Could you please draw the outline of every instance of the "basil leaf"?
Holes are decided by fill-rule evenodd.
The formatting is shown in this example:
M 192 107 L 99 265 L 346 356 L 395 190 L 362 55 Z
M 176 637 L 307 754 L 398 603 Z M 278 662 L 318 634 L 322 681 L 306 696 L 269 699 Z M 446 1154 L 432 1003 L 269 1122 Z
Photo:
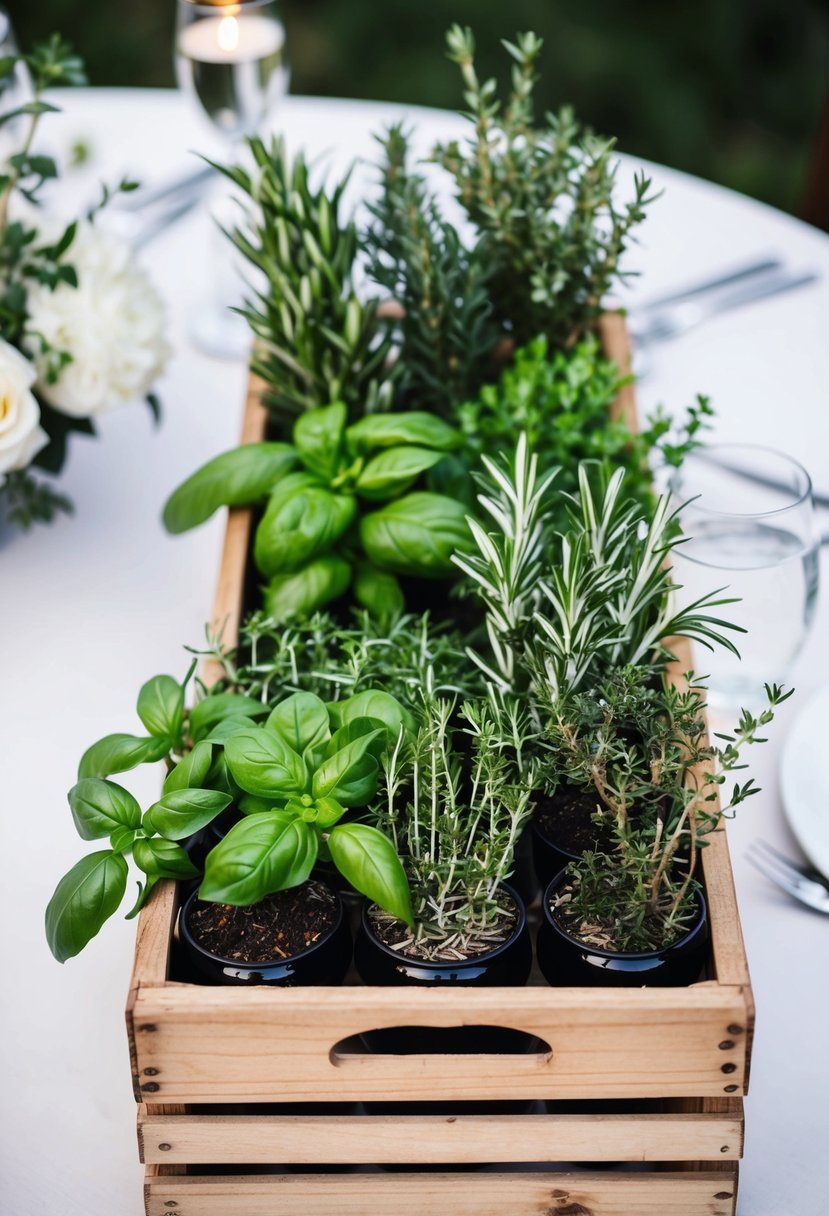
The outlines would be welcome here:
M 389 914 L 411 925 L 413 921 L 409 885 L 403 866 L 390 839 L 377 829 L 364 824 L 351 823 L 338 825 L 331 830 L 327 840 L 332 859 L 339 872 L 362 894 Z
M 263 499 L 280 479 L 296 462 L 296 454 L 290 444 L 263 442 L 243 445 L 213 458 L 188 478 L 168 499 L 163 512 L 163 522 L 168 532 L 178 534 L 203 523 L 221 506 L 241 506 L 253 504 Z
M 208 777 L 213 761 L 213 748 L 211 744 L 201 740 L 195 744 L 191 751 L 184 755 L 182 759 L 168 775 L 163 784 L 163 790 L 164 794 L 177 790 L 196 788 L 203 788 L 207 782 Z
M 99 839 L 109 836 L 118 829 L 125 828 L 133 830 L 139 828 L 141 823 L 141 808 L 131 793 L 118 784 L 97 778 L 81 779 L 69 792 L 68 799 L 77 831 L 83 840 Z
M 256 718 L 268 714 L 268 706 L 253 698 L 238 693 L 224 692 L 206 696 L 191 709 L 189 715 L 189 733 L 194 741 L 204 738 L 216 723 L 229 716 Z
M 261 727 L 250 727 L 228 739 L 225 746 L 225 755 L 232 777 L 241 788 L 247 792 L 264 798 L 275 799 L 305 792 L 308 778 L 306 767 L 302 759 L 281 736 Z
M 264 590 L 264 604 L 267 615 L 277 623 L 308 615 L 344 594 L 351 580 L 351 567 L 347 561 L 332 555 L 325 555 L 308 564 L 305 568 L 294 574 L 275 576 Z
M 316 816 L 316 823 L 318 828 L 324 830 L 330 828 L 341 819 L 346 812 L 346 808 L 334 798 L 328 797 L 322 797 L 315 800 Z
M 431 578 L 446 577 L 454 571 L 451 560 L 454 551 L 468 549 L 471 539 L 464 506 L 449 498 L 427 492 L 416 492 L 395 501 L 380 510 L 364 516 L 360 525 L 361 541 L 371 562 L 400 574 Z
M 249 728 L 253 724 L 250 718 L 234 715 L 223 719 L 216 724 L 206 736 L 204 741 L 213 744 L 224 745 L 231 736 Z
M 60 880 L 46 910 L 45 923 L 47 940 L 52 954 L 61 963 L 78 954 L 99 931 L 107 919 L 117 910 L 125 893 L 129 867 L 122 855 L 107 850 L 93 853 L 82 859 Z
M 78 773 L 79 778 L 96 777 L 106 777 L 111 774 L 126 771 L 144 763 L 159 761 L 167 755 L 171 747 L 171 740 L 153 736 L 146 738 L 120 733 L 115 733 L 102 738 L 88 748 L 83 755 L 79 764 Z
M 402 590 L 396 576 L 388 572 L 380 570 L 368 563 L 363 562 L 358 565 L 355 572 L 353 584 L 353 593 L 357 601 L 364 607 L 383 625 L 387 625 L 405 610 L 405 602 Z
M 405 445 L 386 450 L 369 460 L 360 475 L 355 485 L 356 492 L 363 498 L 371 500 L 384 500 L 400 494 L 411 486 L 420 474 L 444 459 L 444 453 L 420 447 Z
M 231 804 L 230 795 L 213 790 L 195 789 L 183 789 L 165 792 L 160 800 L 150 807 L 144 818 L 145 828 L 150 826 L 154 832 L 168 840 L 176 841 L 184 839 L 208 824 Z
M 132 908 L 125 916 L 125 920 L 129 921 L 137 916 L 146 903 L 154 888 L 160 880 L 158 877 L 150 877 L 145 884 L 138 883 L 138 895 L 135 903 Z
M 133 854 L 136 865 L 150 877 L 180 879 L 188 879 L 197 876 L 199 871 L 193 864 L 185 851 L 180 845 L 165 839 L 138 839 L 135 843 Z
M 110 845 L 114 852 L 125 854 L 131 851 L 138 834 L 137 830 L 121 827 L 114 830 L 110 835 Z
M 169 675 L 159 675 L 146 682 L 141 689 L 138 697 L 137 708 L 138 714 L 143 724 L 151 735 L 175 739 L 179 737 L 183 721 L 184 705 L 184 691 L 181 685 Z
M 285 811 L 275 811 L 247 817 L 234 826 L 227 835 L 208 855 L 199 897 L 205 900 L 244 906 L 255 904 L 269 894 L 304 883 L 310 875 L 317 857 L 318 839 L 316 832 L 309 824 Z
M 287 742 L 294 751 L 301 755 L 309 748 L 316 749 L 327 743 L 331 735 L 328 711 L 322 700 L 313 694 L 306 692 L 297 692 L 278 704 L 265 723 L 265 729 L 275 731 Z
M 271 812 L 276 809 L 284 809 L 285 800 L 273 800 L 249 794 L 245 794 L 238 800 L 238 809 L 244 815 L 248 815 Z
M 289 495 L 277 494 L 272 497 L 256 532 L 254 547 L 254 559 L 258 569 L 267 576 L 298 570 L 319 554 L 330 548 L 346 531 L 353 521 L 357 512 L 356 500 L 352 497 L 337 495 L 322 487 L 309 487 Z
M 401 726 L 408 732 L 414 732 L 416 728 L 415 718 L 393 696 L 381 690 L 366 690 L 344 700 L 332 703 L 329 707 L 330 716 L 336 725 L 340 727 L 361 718 L 381 722 L 386 728 L 388 742 L 393 744 L 398 738 Z
M 344 743 L 355 724 L 350 724 L 333 736 L 329 749 L 334 747 L 335 742 L 344 744 L 330 754 L 313 775 L 311 791 L 315 799 L 330 797 L 347 807 L 364 806 L 376 792 L 379 767 L 371 746 L 379 739 L 384 739 L 384 731 L 377 728 Z
M 438 417 L 425 411 L 413 411 L 408 413 L 367 415 L 348 428 L 346 432 L 347 441 L 356 452 L 365 452 L 380 448 L 389 448 L 401 444 L 420 445 L 442 451 L 451 451 L 459 445 L 460 439 L 459 433 Z
M 341 458 L 343 434 L 347 415 L 346 405 L 338 402 L 329 406 L 310 410 L 299 416 L 293 428 L 293 441 L 303 464 L 309 471 L 327 482 L 335 476 Z

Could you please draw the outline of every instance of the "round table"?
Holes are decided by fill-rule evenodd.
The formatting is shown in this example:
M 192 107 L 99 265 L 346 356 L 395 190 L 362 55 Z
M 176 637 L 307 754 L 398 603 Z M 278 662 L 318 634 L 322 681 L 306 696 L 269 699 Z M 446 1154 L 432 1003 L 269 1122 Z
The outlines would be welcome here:
M 143 1206 L 123 1012 L 135 926 L 116 918 L 84 954 L 60 969 L 50 956 L 43 935 L 43 911 L 57 879 L 85 850 L 75 834 L 65 800 L 83 748 L 105 732 L 137 729 L 134 702 L 140 683 L 159 671 L 183 674 L 189 660 L 181 646 L 200 644 L 212 597 L 223 528 L 221 517 L 181 540 L 163 532 L 159 512 L 168 492 L 202 461 L 236 443 L 247 373 L 243 364 L 220 363 L 196 352 L 187 340 L 188 313 L 207 286 L 208 218 L 195 213 L 148 245 L 143 258 L 167 301 L 174 356 L 159 387 L 165 414 L 159 430 L 142 409 L 123 410 L 101 420 L 101 442 L 74 441 L 63 483 L 78 512 L 31 533 L 0 538 L 2 589 L 2 735 L 5 752 L 2 866 L 5 987 L 0 1044 L 8 1115 L 0 1145 L 5 1209 L 33 1216 L 139 1216 Z M 655 352 L 651 374 L 639 389 L 640 408 L 680 408 L 702 390 L 715 402 L 717 438 L 747 438 L 787 450 L 807 464 L 819 489 L 829 494 L 829 238 L 754 201 L 660 166 L 645 166 L 664 194 L 654 206 L 628 262 L 642 271 L 622 301 L 632 303 L 761 255 L 780 254 L 792 269 L 817 271 L 817 284 L 725 315 Z M 744 1216 L 816 1213 L 823 1205 L 829 1059 L 824 1049 L 829 1001 L 829 919 L 805 911 L 771 886 L 744 862 L 745 847 L 757 835 L 796 855 L 776 789 L 779 752 L 788 726 L 809 689 L 829 680 L 829 610 L 825 597 L 796 675 L 798 690 L 751 761 L 762 790 L 728 828 L 758 1012 L 739 1211 Z M 63 178 L 62 205 L 95 197 L 97 176 L 113 182 L 123 170 L 151 183 L 186 169 L 194 149 L 217 151 L 188 103 L 170 91 L 78 90 L 63 94 L 64 113 L 45 124 L 42 139 L 61 155 L 80 137 L 90 145 L 90 165 Z M 291 146 L 327 153 L 334 172 L 356 157 L 373 158 L 372 133 L 401 116 L 417 126 L 417 148 L 426 151 L 436 138 L 464 131 L 461 119 L 442 112 L 372 103 L 290 98 L 277 116 Z M 148 770 L 132 786 L 148 803 L 157 795 L 158 777 Z M 355 198 L 369 188 L 370 172 L 361 167 L 351 189 Z M 624 190 L 635 165 L 623 159 L 619 187 Z

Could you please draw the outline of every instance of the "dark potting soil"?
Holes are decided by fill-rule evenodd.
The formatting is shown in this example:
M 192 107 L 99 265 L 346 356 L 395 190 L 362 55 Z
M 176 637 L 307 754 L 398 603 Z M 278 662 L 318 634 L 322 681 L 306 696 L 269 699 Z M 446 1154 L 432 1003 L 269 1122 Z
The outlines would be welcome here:
M 203 949 L 224 959 L 247 963 L 264 963 L 287 959 L 311 947 L 333 928 L 337 920 L 337 907 L 334 895 L 320 883 L 309 881 L 302 885 L 273 895 L 250 907 L 242 907 L 198 901 L 193 904 L 188 921 L 190 932 Z
M 604 828 L 592 821 L 591 817 L 602 804 L 595 791 L 584 791 L 571 787 L 561 787 L 553 796 L 543 795 L 538 798 L 535 822 L 541 833 L 553 844 L 566 852 L 578 854 L 601 845 L 609 848 L 612 844 L 611 828 Z

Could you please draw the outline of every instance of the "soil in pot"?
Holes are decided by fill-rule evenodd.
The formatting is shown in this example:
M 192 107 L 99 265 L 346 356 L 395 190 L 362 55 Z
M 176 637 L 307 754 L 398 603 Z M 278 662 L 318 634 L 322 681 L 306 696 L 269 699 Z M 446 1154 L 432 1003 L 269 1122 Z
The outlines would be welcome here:
M 539 966 L 547 982 L 553 986 L 654 987 L 686 986 L 700 979 L 708 957 L 709 932 L 706 903 L 701 889 L 695 892 L 696 917 L 686 930 L 670 944 L 659 949 L 636 952 L 615 951 L 597 943 L 580 939 L 557 911 L 557 899 L 567 878 L 563 870 L 546 888 L 542 901 L 542 919 L 537 938 L 537 955 Z
M 343 904 L 338 894 L 315 878 L 300 886 L 271 895 L 257 904 L 243 908 L 201 901 L 194 891 L 182 909 L 179 928 L 182 946 L 191 964 L 204 979 L 219 984 L 337 984 L 343 979 L 351 960 L 351 939 Z
M 600 801 L 595 791 L 585 791 L 572 786 L 562 786 L 552 795 L 539 793 L 536 800 L 536 811 L 530 825 L 534 867 L 543 890 L 559 871 L 572 861 L 577 860 L 587 851 L 598 847 L 607 848 L 611 846 L 611 834 L 591 819 Z

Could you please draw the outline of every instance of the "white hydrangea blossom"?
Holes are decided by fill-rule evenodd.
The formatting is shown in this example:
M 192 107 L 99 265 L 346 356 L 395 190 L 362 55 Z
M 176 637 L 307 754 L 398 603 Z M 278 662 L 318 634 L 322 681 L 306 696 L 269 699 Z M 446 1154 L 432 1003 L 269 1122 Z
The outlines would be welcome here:
M 45 357 L 34 354 L 39 374 L 38 393 L 55 408 L 75 418 L 92 417 L 117 406 L 138 401 L 147 394 L 165 366 L 170 350 L 164 336 L 165 314 L 162 302 L 147 273 L 140 267 L 129 245 L 113 234 L 88 222 L 80 225 L 66 258 L 77 270 L 78 288 L 63 283 L 54 290 L 37 284 L 29 290 L 27 327 L 32 348 L 36 351 L 41 337 L 55 350 L 68 352 L 71 358 L 53 384 L 47 383 Z
M 0 340 L 0 485 L 4 480 L 4 473 L 24 469 L 48 441 L 48 436 L 40 425 L 40 408 L 31 390 L 36 378 L 36 368 L 18 350 L 5 341 Z

